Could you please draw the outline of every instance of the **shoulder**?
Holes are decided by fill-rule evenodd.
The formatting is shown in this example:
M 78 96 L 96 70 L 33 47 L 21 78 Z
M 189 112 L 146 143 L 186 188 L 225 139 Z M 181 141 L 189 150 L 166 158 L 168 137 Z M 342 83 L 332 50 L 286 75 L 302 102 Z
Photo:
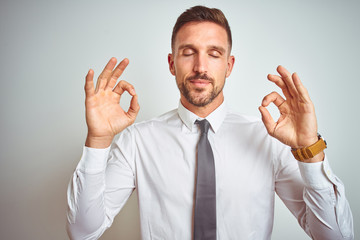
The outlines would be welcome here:
M 230 109 L 229 109 L 226 116 L 225 121 L 225 123 L 230 124 L 235 124 L 251 126 L 256 126 L 260 128 L 264 128 L 265 130 L 265 127 L 262 121 L 259 117 L 243 114 L 236 112 Z
M 148 120 L 143 121 L 133 124 L 132 127 L 137 129 L 146 128 L 151 126 L 164 125 L 174 124 L 178 122 L 180 120 L 179 118 L 177 109 L 173 109 L 173 110 L 167 112 L 159 116 L 152 118 Z
M 243 114 L 230 110 L 229 109 L 223 123 L 220 131 L 224 136 L 229 137 L 231 136 L 236 139 L 255 145 L 259 144 L 263 146 L 268 146 L 272 145 L 273 139 L 268 133 L 262 121 L 259 117 Z
M 232 111 L 228 111 L 227 117 L 224 122 L 226 126 L 223 130 L 227 130 L 227 136 L 234 134 L 240 139 L 244 140 L 247 144 L 251 144 L 255 148 L 264 152 L 271 158 L 275 166 L 275 170 L 282 169 L 284 165 L 288 164 L 287 161 L 292 158 L 289 147 L 269 135 L 260 117 L 253 116 L 242 114 Z
M 173 110 L 167 112 L 161 115 L 148 120 L 143 121 L 135 123 L 123 131 L 124 133 L 133 134 L 142 133 L 158 129 L 162 129 L 172 127 L 176 127 L 180 125 L 181 121 L 179 117 L 177 109 L 173 109 Z
M 130 140 L 130 139 L 134 140 L 138 135 L 142 135 L 145 133 L 149 133 L 155 131 L 159 129 L 163 129 L 172 125 L 179 125 L 178 121 L 180 121 L 178 116 L 177 109 L 176 109 L 169 111 L 157 117 L 147 120 L 135 123 L 125 129 L 115 137 L 117 143 L 118 142 L 124 139 Z

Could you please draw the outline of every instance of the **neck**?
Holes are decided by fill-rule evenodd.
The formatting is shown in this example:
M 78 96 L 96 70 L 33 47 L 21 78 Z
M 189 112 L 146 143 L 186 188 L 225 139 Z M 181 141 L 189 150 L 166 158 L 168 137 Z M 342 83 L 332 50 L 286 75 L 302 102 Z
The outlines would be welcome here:
M 207 117 L 210 114 L 222 104 L 224 100 L 223 92 L 221 92 L 213 101 L 205 106 L 199 107 L 200 106 L 196 106 L 190 103 L 189 103 L 182 95 L 180 100 L 183 106 L 190 111 L 200 117 L 203 118 Z

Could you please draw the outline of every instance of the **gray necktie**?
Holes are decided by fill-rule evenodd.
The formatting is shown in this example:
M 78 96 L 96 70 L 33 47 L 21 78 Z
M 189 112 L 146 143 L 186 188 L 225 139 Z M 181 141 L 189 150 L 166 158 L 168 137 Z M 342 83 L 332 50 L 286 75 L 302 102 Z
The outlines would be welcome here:
M 206 119 L 204 120 L 195 122 L 200 125 L 201 133 L 197 148 L 197 164 L 196 191 L 195 203 L 194 224 L 194 240 L 216 240 L 216 190 L 215 169 L 213 152 L 207 136 L 210 124 Z

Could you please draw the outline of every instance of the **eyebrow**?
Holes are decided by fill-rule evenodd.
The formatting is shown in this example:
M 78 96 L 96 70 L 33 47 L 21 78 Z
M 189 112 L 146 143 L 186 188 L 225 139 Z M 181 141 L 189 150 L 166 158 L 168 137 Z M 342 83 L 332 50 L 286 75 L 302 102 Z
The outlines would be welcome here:
M 218 51 L 223 54 L 226 52 L 225 48 L 221 47 L 222 46 L 211 45 L 206 48 L 211 49 L 213 49 Z M 184 45 L 180 45 L 178 49 L 179 50 L 181 50 L 185 48 L 189 48 L 196 49 L 196 47 L 192 44 L 182 44 Z
M 213 49 L 218 51 L 223 54 L 226 52 L 225 48 L 224 48 L 220 46 L 213 45 L 209 47 L 209 49 Z
M 185 48 L 190 48 L 194 49 L 195 48 L 193 44 L 183 44 L 179 46 L 178 50 L 181 50 Z

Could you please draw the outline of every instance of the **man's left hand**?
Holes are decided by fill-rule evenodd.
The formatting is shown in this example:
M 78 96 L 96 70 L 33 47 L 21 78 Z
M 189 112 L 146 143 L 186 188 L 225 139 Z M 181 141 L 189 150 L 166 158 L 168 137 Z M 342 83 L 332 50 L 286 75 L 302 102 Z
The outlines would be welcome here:
M 270 74 L 267 76 L 270 81 L 275 83 L 279 87 L 280 87 L 286 99 L 284 99 L 278 92 L 273 92 L 264 97 L 262 104 L 259 108 L 265 126 L 269 134 L 285 144 L 293 148 L 300 148 L 307 147 L 313 144 L 318 140 L 317 133 L 317 121 L 314 106 L 309 96 L 308 92 L 301 82 L 297 73 L 290 74 L 283 66 L 278 66 L 277 71 L 280 75 L 274 75 Z M 279 119 L 275 122 L 266 107 L 273 102 L 279 110 L 280 114 Z

